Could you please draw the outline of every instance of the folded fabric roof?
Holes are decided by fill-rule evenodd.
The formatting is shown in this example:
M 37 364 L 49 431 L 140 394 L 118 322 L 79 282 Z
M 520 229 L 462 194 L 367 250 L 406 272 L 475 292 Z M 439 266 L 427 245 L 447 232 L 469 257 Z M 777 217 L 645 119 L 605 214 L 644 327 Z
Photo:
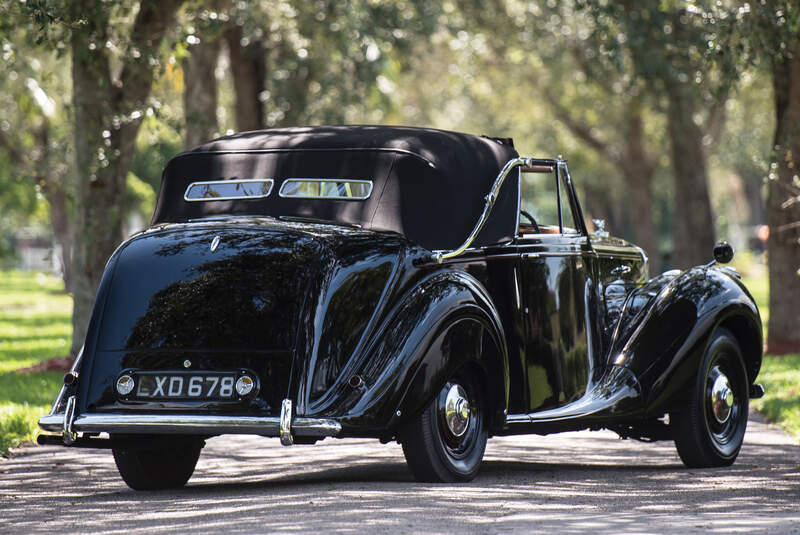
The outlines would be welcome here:
M 193 219 L 224 215 L 298 216 L 356 224 L 368 229 L 396 231 L 430 250 L 456 248 L 468 235 L 482 211 L 485 196 L 503 165 L 518 155 L 509 141 L 425 128 L 374 126 L 319 126 L 275 129 L 242 133 L 213 140 L 176 156 L 166 165 L 153 223 L 184 222 Z M 366 200 L 281 198 L 278 193 L 284 180 L 290 178 L 369 180 L 373 182 L 372 192 Z M 194 182 L 204 181 L 273 178 L 275 186 L 267 198 L 188 202 L 183 199 L 187 187 Z M 514 175 L 506 181 L 491 216 L 474 245 L 479 246 L 499 242 L 511 237 L 516 230 L 517 180 Z

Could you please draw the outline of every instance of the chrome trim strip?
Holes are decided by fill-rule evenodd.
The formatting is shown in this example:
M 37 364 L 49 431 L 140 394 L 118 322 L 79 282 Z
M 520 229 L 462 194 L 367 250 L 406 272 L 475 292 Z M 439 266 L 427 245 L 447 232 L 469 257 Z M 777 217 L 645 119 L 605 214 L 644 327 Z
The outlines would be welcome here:
M 449 259 L 442 262 L 444 263 L 451 264 L 484 261 L 488 260 L 509 259 L 519 259 L 520 257 L 519 253 L 515 253 L 487 254 L 480 249 L 471 248 L 464 252 L 467 253 L 475 253 L 475 256 L 465 256 Z M 417 264 L 420 265 L 426 265 L 428 262 Z
M 76 416 L 72 426 L 73 431 L 85 433 L 98 433 L 102 432 L 115 433 L 211 434 L 251 434 L 274 437 L 280 437 L 280 418 L 274 417 L 195 415 L 95 413 Z M 295 417 L 292 421 L 291 427 L 295 436 L 319 437 L 336 436 L 341 432 L 341 423 L 331 419 Z M 64 422 L 64 413 L 42 416 L 38 424 L 44 431 L 61 432 Z
M 221 201 L 243 199 L 256 199 L 268 197 L 271 193 L 274 186 L 274 180 L 271 178 L 263 178 L 259 179 L 240 179 L 222 180 L 191 182 L 184 193 L 184 200 L 188 202 L 198 202 Z M 257 183 L 269 183 L 268 191 L 264 194 L 256 195 L 230 196 L 207 198 L 189 198 L 188 195 L 193 186 L 198 186 L 218 184 L 222 184 Z
M 593 247 L 598 255 L 613 255 L 615 256 L 620 255 L 631 256 L 641 260 L 641 250 L 636 247 L 630 247 L 607 245 L 596 245 L 593 243 Z
M 73 427 L 75 416 L 76 396 L 73 395 L 68 398 L 65 411 L 62 422 L 62 438 L 65 445 L 70 445 L 74 443 L 77 437 L 77 433 L 74 432 Z
M 280 417 L 280 427 L 279 431 L 281 444 L 285 446 L 292 446 L 294 441 L 291 430 L 292 418 L 292 401 L 287 398 L 282 401 Z
M 619 259 L 637 261 L 641 261 L 642 257 L 638 255 L 628 254 L 623 254 L 601 253 L 597 253 L 597 257 Z
M 508 414 L 505 420 L 506 424 L 519 424 L 523 423 L 528 424 L 532 422 L 528 414 Z
M 565 251 L 563 252 L 547 252 L 525 253 L 521 254 L 523 259 L 528 259 L 546 257 L 563 257 L 584 256 L 584 253 L 580 251 Z
M 298 199 L 312 199 L 335 200 L 355 201 L 368 199 L 371 195 L 374 185 L 372 180 L 356 179 L 349 179 L 337 177 L 329 178 L 308 178 L 292 177 L 284 180 L 279 189 L 278 194 L 281 198 Z M 284 185 L 294 182 L 337 182 L 359 184 L 368 184 L 369 186 L 367 194 L 363 196 L 343 197 L 334 197 L 314 195 L 286 195 L 284 192 Z
M 444 260 L 458 256 L 468 249 L 485 224 L 498 196 L 499 191 L 505 180 L 512 170 L 518 167 L 531 167 L 537 160 L 530 158 L 521 158 L 523 157 L 510 160 L 506 163 L 497 176 L 488 194 L 486 195 L 484 208 L 482 213 L 470 234 L 460 247 L 456 249 L 448 251 L 444 250 L 440 251 L 435 251 L 433 256 L 437 263 L 441 263 Z

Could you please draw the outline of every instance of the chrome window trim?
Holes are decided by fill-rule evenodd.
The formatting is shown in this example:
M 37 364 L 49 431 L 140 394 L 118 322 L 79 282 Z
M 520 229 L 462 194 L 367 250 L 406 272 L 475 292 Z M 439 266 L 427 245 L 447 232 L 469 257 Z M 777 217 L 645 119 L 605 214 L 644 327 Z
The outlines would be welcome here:
M 562 194 L 566 194 L 566 198 L 575 223 L 579 221 L 575 212 L 576 208 L 572 205 L 574 199 L 577 207 L 577 201 L 573 195 L 574 188 L 566 162 L 560 154 L 557 159 L 550 162 L 546 160 L 541 160 L 541 162 L 547 162 L 552 165 L 549 173 L 553 174 L 556 181 L 556 194 L 559 232 L 555 234 L 547 232 L 532 233 L 522 233 L 519 226 L 521 205 L 521 194 L 522 168 L 520 168 L 517 209 L 517 230 L 515 235 L 518 237 L 557 235 L 567 237 L 585 236 L 587 234 L 584 229 L 573 229 L 569 232 L 565 232 L 565 228 L 563 224 L 563 218 L 561 202 Z M 561 178 L 563 177 L 567 192 L 563 191 Z
M 515 232 L 514 236 L 517 237 L 521 235 L 520 230 L 520 218 L 522 206 L 521 205 L 521 194 L 522 172 L 522 168 L 521 166 L 516 169 L 518 170 L 517 177 L 517 197 L 516 220 L 516 225 Z
M 274 186 L 274 179 L 270 178 L 261 178 L 259 179 L 240 179 L 220 180 L 192 182 L 186 189 L 184 195 L 184 200 L 188 202 L 199 202 L 220 201 L 244 199 L 256 199 L 268 197 L 271 193 Z M 269 187 L 266 194 L 255 195 L 229 196 L 209 198 L 202 198 L 196 199 L 188 197 L 190 190 L 196 186 L 200 186 L 218 184 L 238 184 L 241 183 L 268 183 Z
M 296 199 L 336 200 L 337 201 L 359 201 L 368 199 L 373 191 L 374 187 L 373 180 L 361 179 L 349 179 L 337 177 L 329 178 L 313 178 L 291 177 L 283 180 L 279 189 L 278 194 L 281 198 Z M 364 196 L 344 197 L 331 197 L 311 195 L 288 195 L 284 193 L 284 185 L 294 182 L 339 182 L 357 184 L 368 184 L 368 193 Z

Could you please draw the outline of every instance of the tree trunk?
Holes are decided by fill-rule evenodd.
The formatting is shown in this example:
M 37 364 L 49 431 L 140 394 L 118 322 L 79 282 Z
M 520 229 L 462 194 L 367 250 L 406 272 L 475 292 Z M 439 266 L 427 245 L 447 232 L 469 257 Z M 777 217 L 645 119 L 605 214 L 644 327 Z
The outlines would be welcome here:
M 697 99 L 691 94 L 691 88 L 674 80 L 665 80 L 669 105 L 667 118 L 674 178 L 674 220 L 672 265 L 679 268 L 685 268 L 711 261 L 715 237 L 713 219 L 708 187 L 706 158 L 703 146 L 703 132 L 694 120 Z
M 72 225 L 69 219 L 67 204 L 67 194 L 63 185 L 63 178 L 49 178 L 43 189 L 43 194 L 50 208 L 51 225 L 56 242 L 61 248 L 60 260 L 63 278 L 67 292 L 72 292 L 72 250 L 73 246 Z
M 104 45 L 108 32 L 108 14 L 104 3 L 98 0 L 91 6 L 76 2 L 73 7 L 75 19 L 83 18 L 86 23 L 72 30 L 72 65 L 75 145 L 77 179 L 75 215 L 75 240 L 73 254 L 73 336 L 72 353 L 76 354 L 84 342 L 95 295 L 107 261 L 122 237 L 122 222 L 126 181 L 146 100 L 150 94 L 158 48 L 167 29 L 171 27 L 181 0 L 142 0 L 130 34 L 130 47 L 141 52 L 136 56 L 126 56 L 118 79 L 112 82 L 110 63 Z
M 266 70 L 265 55 L 262 44 L 258 41 L 244 48 L 241 43 L 243 35 L 241 26 L 232 25 L 225 31 L 224 36 L 229 49 L 230 63 L 235 95 L 235 109 L 236 127 L 238 131 L 248 131 L 261 129 L 265 128 L 265 119 L 263 97 Z
M 652 214 L 653 208 L 652 178 L 654 171 L 654 167 L 647 155 L 644 145 L 644 130 L 640 104 L 633 100 L 627 107 L 627 116 L 628 130 L 626 139 L 625 154 L 619 162 L 628 191 L 631 204 L 630 209 L 633 222 L 633 241 L 645 251 L 649 256 L 657 261 L 656 265 L 660 265 L 660 252 L 658 247 Z
M 740 176 L 744 190 L 744 196 L 748 206 L 748 224 L 753 226 L 766 224 L 766 208 L 765 201 L 762 194 L 763 178 L 763 169 L 747 168 L 742 167 L 735 169 L 736 173 Z
M 773 60 L 773 82 L 777 121 L 774 145 L 775 149 L 774 158 L 777 168 L 768 183 L 767 218 L 770 231 L 767 247 L 770 295 L 769 300 L 770 314 L 768 328 L 768 352 L 780 354 L 800 351 L 800 269 L 800 189 L 796 180 L 800 172 L 800 37 L 793 42 L 794 52 L 792 59 Z
M 87 19 L 87 27 L 72 32 L 72 67 L 74 119 L 74 137 L 77 177 L 75 207 L 76 240 L 73 252 L 73 334 L 72 353 L 76 354 L 82 345 L 88 324 L 95 292 L 99 281 L 102 265 L 98 268 L 95 258 L 98 250 L 105 250 L 103 238 L 113 233 L 115 240 L 119 235 L 119 225 L 112 221 L 100 220 L 105 214 L 99 212 L 108 207 L 105 200 L 97 199 L 97 192 L 103 189 L 96 172 L 100 169 L 97 150 L 104 147 L 102 134 L 106 117 L 111 116 L 109 93 L 110 86 L 109 63 L 103 47 L 90 48 L 96 34 L 100 42 L 105 42 L 108 20 Z
M 220 46 L 219 38 L 208 41 L 204 40 L 190 49 L 190 53 L 183 63 L 183 68 L 185 87 L 183 96 L 185 123 L 185 146 L 190 148 L 212 138 L 217 132 L 218 126 L 216 114 L 217 108 L 217 83 L 215 74 Z

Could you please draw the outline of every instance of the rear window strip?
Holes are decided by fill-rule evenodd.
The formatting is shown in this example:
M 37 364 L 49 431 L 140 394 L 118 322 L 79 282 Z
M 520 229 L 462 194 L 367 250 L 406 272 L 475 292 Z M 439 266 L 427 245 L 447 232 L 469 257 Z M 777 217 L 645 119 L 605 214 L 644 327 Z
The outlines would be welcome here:
M 274 183 L 274 179 L 233 179 L 229 180 L 203 181 L 191 183 L 187 188 L 184 195 L 184 200 L 188 202 L 200 202 L 245 199 L 255 199 L 267 197 L 271 193 Z
M 308 199 L 347 200 L 364 200 L 370 197 L 373 189 L 373 184 L 372 180 L 335 178 L 288 178 L 280 185 L 279 196 L 283 198 Z

